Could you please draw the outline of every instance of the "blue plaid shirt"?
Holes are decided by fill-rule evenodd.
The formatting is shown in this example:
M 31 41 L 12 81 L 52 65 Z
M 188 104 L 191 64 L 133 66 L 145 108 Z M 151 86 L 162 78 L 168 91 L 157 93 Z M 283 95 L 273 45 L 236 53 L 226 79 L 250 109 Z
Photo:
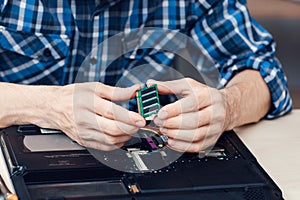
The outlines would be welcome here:
M 219 87 L 224 87 L 235 74 L 245 69 L 253 69 L 258 70 L 269 87 L 272 97 L 273 106 L 266 117 L 273 118 L 289 112 L 292 108 L 291 99 L 287 87 L 287 83 L 279 62 L 275 57 L 275 44 L 271 35 L 258 24 L 249 15 L 245 0 L 124 0 L 86 0 L 82 1 L 70 0 L 59 1 L 47 0 L 0 0 L 0 81 L 24 84 L 61 85 L 73 83 L 80 67 L 93 48 L 110 37 L 121 32 L 126 32 L 143 27 L 154 27 L 178 31 L 191 37 L 200 48 L 211 58 L 219 72 Z M 86 73 L 93 79 L 99 80 L 107 84 L 114 85 L 125 72 L 128 67 L 132 67 L 147 63 L 153 64 L 153 70 L 159 72 L 159 65 L 171 65 L 175 56 L 169 52 L 161 52 L 151 50 L 138 53 L 130 53 L 122 56 L 99 75 L 94 68 Z M 102 47 L 102 57 L 93 62 L 104 62 L 110 57 Z

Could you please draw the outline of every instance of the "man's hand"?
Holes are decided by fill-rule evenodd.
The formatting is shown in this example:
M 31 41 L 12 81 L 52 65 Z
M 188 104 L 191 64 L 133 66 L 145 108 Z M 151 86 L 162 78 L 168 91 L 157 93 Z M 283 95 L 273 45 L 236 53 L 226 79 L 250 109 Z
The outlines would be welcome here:
M 145 125 L 145 120 L 137 113 L 129 111 L 113 103 L 112 101 L 126 101 L 132 98 L 140 86 L 136 85 L 129 88 L 122 88 L 112 87 L 99 83 L 86 83 L 63 86 L 34 86 L 22 85 L 0 82 L 0 89 L 2 96 L 0 100 L 0 129 L 11 125 L 34 124 L 41 127 L 59 129 L 63 131 L 70 137 L 82 145 L 103 150 L 110 150 L 120 147 L 130 138 L 132 134 Z M 244 70 L 236 75 L 227 85 L 225 89 L 217 90 L 199 83 L 190 78 L 166 82 L 148 81 L 148 85 L 157 84 L 159 92 L 163 94 L 180 94 L 183 98 L 162 108 L 154 122 L 161 127 L 161 132 L 169 137 L 169 146 L 180 151 L 198 152 L 214 144 L 223 131 L 248 123 L 259 121 L 268 111 L 271 105 L 271 97 L 268 87 L 257 70 Z
M 153 122 L 160 127 L 160 132 L 169 137 L 168 143 L 170 147 L 178 151 L 199 152 L 215 144 L 216 141 L 226 128 L 225 126 L 226 118 L 226 104 L 225 95 L 219 90 L 209 87 L 189 78 L 164 82 L 149 80 L 147 83 L 148 85 L 157 84 L 159 93 L 162 94 L 176 94 L 181 96 L 182 98 L 175 102 L 167 105 L 162 108 Z
M 140 89 L 139 84 L 128 88 L 121 88 L 108 86 L 101 83 L 79 83 L 63 86 L 35 86 L 6 83 L 0 82 L 0 89 L 3 98 L 0 99 L 0 128 L 13 125 L 32 124 L 45 128 L 50 128 L 62 130 L 71 138 L 81 145 L 102 150 L 112 150 L 120 147 L 141 127 L 145 126 L 145 119 L 136 112 L 132 112 L 112 102 L 115 101 L 127 101 L 134 97 L 136 90 Z
M 257 122 L 266 115 L 270 108 L 271 104 L 271 97 L 269 89 L 259 72 L 254 70 L 244 70 L 233 77 L 224 89 L 218 90 L 204 85 L 189 78 L 179 80 L 164 82 L 152 81 L 148 81 L 148 85 L 157 84 L 160 94 L 177 94 L 182 96 L 183 98 L 171 104 L 167 105 L 160 110 L 154 122 L 161 127 L 160 131 L 169 137 L 169 146 L 177 150 L 181 151 L 198 152 L 207 148 L 215 143 L 224 130 L 230 130 L 238 126 L 249 123 Z
M 100 83 L 83 83 L 81 84 L 74 84 L 56 88 L 58 89 L 51 95 L 51 97 L 48 102 L 48 115 L 47 120 L 42 120 L 37 124 L 42 127 L 59 129 L 66 133 L 71 138 L 76 141 L 81 145 L 88 147 L 107 151 L 121 147 L 139 128 L 145 126 L 145 120 L 138 113 L 132 112 L 112 102 L 113 101 L 125 101 L 134 97 L 135 91 L 139 89 L 138 84 L 128 88 L 121 88 L 108 86 Z
M 70 137 L 82 145 L 88 147 L 104 150 L 110 150 L 120 148 L 124 143 L 130 139 L 132 135 L 141 127 L 145 126 L 145 119 L 137 113 L 128 110 L 112 102 L 113 101 L 125 101 L 134 97 L 135 91 L 139 89 L 138 84 L 128 88 L 120 88 L 108 86 L 100 83 L 85 83 L 83 84 L 75 84 L 66 86 L 60 89 L 58 99 L 56 103 L 53 107 L 59 115 L 56 121 L 58 128 L 65 132 Z

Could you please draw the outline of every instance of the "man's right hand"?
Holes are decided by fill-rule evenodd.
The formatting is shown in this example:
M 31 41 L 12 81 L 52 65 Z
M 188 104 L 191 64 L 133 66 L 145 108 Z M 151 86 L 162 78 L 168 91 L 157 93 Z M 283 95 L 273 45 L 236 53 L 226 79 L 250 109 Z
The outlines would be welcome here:
M 137 113 L 128 110 L 112 102 L 115 101 L 127 101 L 134 97 L 136 90 L 140 89 L 140 85 L 136 85 L 126 88 L 113 87 L 98 83 L 79 83 L 62 86 L 29 86 L 4 83 L 0 83 L 0 88 L 4 88 L 9 101 L 3 101 L 1 108 L 2 113 L 7 113 L 7 115 L 0 115 L 0 126 L 5 127 L 5 126 L 30 123 L 46 128 L 60 129 L 79 144 L 86 147 L 98 149 L 106 151 L 115 149 L 121 147 L 141 127 L 145 126 L 145 121 L 143 117 Z
M 52 119 L 52 125 L 66 133 L 71 138 L 76 141 L 81 145 L 88 147 L 107 151 L 121 147 L 124 143 L 130 139 L 132 135 L 141 127 L 145 126 L 145 119 L 137 113 L 128 110 L 112 102 L 115 101 L 126 101 L 134 97 L 135 93 L 141 86 L 137 85 L 127 88 L 112 87 L 99 83 L 83 83 L 81 84 L 74 84 L 65 86 L 60 88 L 55 96 L 57 98 L 52 104 L 52 108 L 57 116 Z

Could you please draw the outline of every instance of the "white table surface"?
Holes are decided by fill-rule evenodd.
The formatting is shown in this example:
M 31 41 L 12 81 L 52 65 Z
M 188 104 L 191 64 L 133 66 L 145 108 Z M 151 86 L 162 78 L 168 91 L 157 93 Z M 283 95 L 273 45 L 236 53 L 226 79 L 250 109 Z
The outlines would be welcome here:
M 253 154 L 254 154 L 258 161 L 267 172 L 278 185 L 282 191 L 285 199 L 290 200 L 300 200 L 300 124 L 300 110 L 293 110 L 292 113 L 275 120 L 263 120 L 256 124 L 247 125 L 236 129 L 235 130 L 239 136 L 248 147 Z M 11 189 L 13 191 L 12 183 L 11 183 L 3 157 L 2 152 L 0 152 L 0 172 L 6 183 Z
M 300 200 L 300 110 L 293 110 L 292 113 L 275 120 L 264 120 L 256 124 L 248 125 L 235 129 L 238 135 L 243 141 L 254 155 L 262 166 L 282 190 L 284 198 L 288 200 Z

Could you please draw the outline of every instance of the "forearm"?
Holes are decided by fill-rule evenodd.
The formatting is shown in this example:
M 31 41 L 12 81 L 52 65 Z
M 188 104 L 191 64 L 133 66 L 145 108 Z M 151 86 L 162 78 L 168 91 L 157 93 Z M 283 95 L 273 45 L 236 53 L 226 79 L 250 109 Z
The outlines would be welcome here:
M 225 89 L 222 90 L 225 96 L 226 100 L 226 114 L 225 129 L 229 130 L 241 125 L 249 123 L 257 122 L 266 115 L 271 105 L 271 99 L 269 90 L 266 84 L 262 78 L 259 72 L 254 70 L 244 70 L 236 75 L 228 84 Z
M 47 120 L 47 118 L 50 114 L 51 109 L 49 104 L 49 100 L 53 94 L 54 90 L 58 87 L 48 86 L 34 86 L 22 85 L 7 83 L 0 83 L 1 98 L 0 99 L 0 128 L 6 127 L 11 125 L 22 124 L 32 124 L 41 125 L 42 122 Z

